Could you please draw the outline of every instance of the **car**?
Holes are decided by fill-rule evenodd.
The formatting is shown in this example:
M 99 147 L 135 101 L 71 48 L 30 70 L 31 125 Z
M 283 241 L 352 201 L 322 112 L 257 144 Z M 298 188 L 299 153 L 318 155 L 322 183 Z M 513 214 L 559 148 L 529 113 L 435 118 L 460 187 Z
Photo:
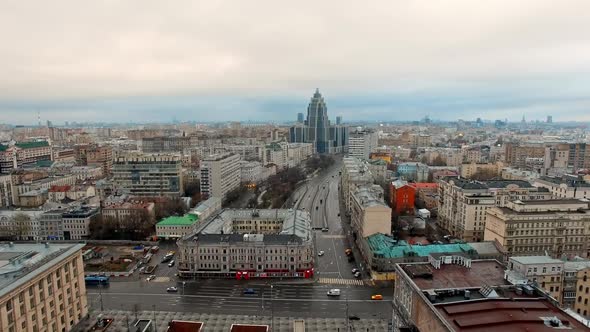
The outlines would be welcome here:
M 151 275 L 147 277 L 146 280 L 148 282 L 156 278 L 156 277 L 155 275 Z
M 354 268 L 353 268 L 352 271 L 353 275 L 354 274 L 360 271 L 358 270 L 360 269 Z
M 371 300 L 382 300 L 383 298 L 381 294 L 376 294 L 371 296 Z
M 320 204 L 324 203 L 323 202 L 322 198 L 321 200 L 320 198 Z
M 341 292 L 341 290 L 339 289 L 331 289 L 327 292 L 327 296 L 340 296 Z
M 325 252 L 323 251 L 319 251 L 318 254 L 318 256 L 323 256 Z
M 255 294 L 255 290 L 252 288 L 245 288 L 243 292 L 246 295 L 250 295 Z
M 324 227 L 323 229 L 322 227 L 322 232 L 327 232 L 330 230 L 328 228 Z
M 306 210 L 305 207 L 300 208 L 303 210 Z
M 361 273 L 360 272 L 356 272 L 354 275 L 355 278 L 360 278 L 361 277 Z
M 318 208 L 320 207 L 316 206 L 316 210 L 320 209 Z
M 178 290 L 178 288 L 176 287 L 168 287 L 167 290 L 167 292 L 177 292 Z
M 337 216 L 340 217 L 340 213 L 338 213 Z
M 173 260 L 171 260 L 168 265 L 169 267 L 173 267 L 175 263 L 175 261 Z
M 146 267 L 147 266 L 142 266 L 141 268 L 140 266 L 139 273 L 143 273 L 145 271 Z
M 350 320 L 357 321 L 361 319 L 357 316 L 351 315 L 353 316 L 349 316 L 348 319 Z

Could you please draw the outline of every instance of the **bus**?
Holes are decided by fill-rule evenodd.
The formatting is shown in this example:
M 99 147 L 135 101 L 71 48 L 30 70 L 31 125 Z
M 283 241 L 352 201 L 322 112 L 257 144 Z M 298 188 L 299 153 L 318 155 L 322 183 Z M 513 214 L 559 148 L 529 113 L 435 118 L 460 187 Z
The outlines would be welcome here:
M 94 285 L 108 285 L 109 283 L 109 278 L 108 276 L 104 276 L 94 275 L 92 276 L 86 276 L 85 279 L 85 283 L 87 286 Z

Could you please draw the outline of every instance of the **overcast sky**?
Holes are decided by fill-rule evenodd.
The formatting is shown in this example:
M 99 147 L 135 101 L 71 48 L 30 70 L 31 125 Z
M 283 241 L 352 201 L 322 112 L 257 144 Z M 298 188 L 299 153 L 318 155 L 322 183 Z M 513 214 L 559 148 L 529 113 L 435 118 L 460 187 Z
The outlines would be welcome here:
M 542 119 L 553 114 L 554 121 L 575 120 L 590 121 L 590 0 L 431 1 L 394 0 L 349 1 L 345 0 L 305 1 L 130 1 L 59 1 L 2 0 L 0 4 L 0 123 L 36 123 L 38 110 L 43 121 L 169 121 L 173 119 L 204 121 L 227 120 L 289 120 L 304 111 L 315 88 L 319 87 L 327 101 L 330 118 L 341 115 L 350 120 L 413 120 L 427 115 L 437 119 L 475 118 L 520 120 L 523 114 L 529 119 Z

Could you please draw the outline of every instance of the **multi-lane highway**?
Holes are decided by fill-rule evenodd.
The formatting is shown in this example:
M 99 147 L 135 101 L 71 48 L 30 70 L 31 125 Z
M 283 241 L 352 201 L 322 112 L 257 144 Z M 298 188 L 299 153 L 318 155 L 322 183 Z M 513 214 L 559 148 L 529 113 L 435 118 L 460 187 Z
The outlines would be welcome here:
M 189 281 L 183 286 L 182 282 L 157 282 L 138 281 L 128 281 L 112 282 L 110 286 L 105 288 L 88 288 L 88 294 L 92 308 L 96 310 L 101 307 L 101 296 L 103 308 L 112 308 L 128 310 L 147 310 L 258 315 L 295 316 L 300 315 L 308 317 L 344 317 L 346 312 L 359 317 L 387 319 L 391 313 L 391 302 L 392 292 L 391 288 L 377 290 L 365 287 L 341 287 L 342 294 L 338 297 L 327 297 L 327 291 L 336 286 L 294 284 L 284 285 L 278 284 L 270 285 L 256 281 L 237 283 L 231 280 L 200 280 L 195 282 Z M 371 295 L 378 293 L 384 295 L 384 301 L 371 301 Z M 167 293 L 165 288 L 175 285 L 179 288 L 177 293 Z M 253 288 L 254 294 L 244 294 L 245 288 Z

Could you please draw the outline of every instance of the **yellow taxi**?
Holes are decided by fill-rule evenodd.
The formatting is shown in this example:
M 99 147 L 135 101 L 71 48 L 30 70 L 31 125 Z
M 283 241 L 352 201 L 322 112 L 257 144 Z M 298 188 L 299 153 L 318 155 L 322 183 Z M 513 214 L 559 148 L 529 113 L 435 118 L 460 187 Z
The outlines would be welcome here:
M 380 294 L 374 294 L 376 295 L 372 295 L 371 298 L 373 300 L 382 300 L 383 298 L 384 297 Z

